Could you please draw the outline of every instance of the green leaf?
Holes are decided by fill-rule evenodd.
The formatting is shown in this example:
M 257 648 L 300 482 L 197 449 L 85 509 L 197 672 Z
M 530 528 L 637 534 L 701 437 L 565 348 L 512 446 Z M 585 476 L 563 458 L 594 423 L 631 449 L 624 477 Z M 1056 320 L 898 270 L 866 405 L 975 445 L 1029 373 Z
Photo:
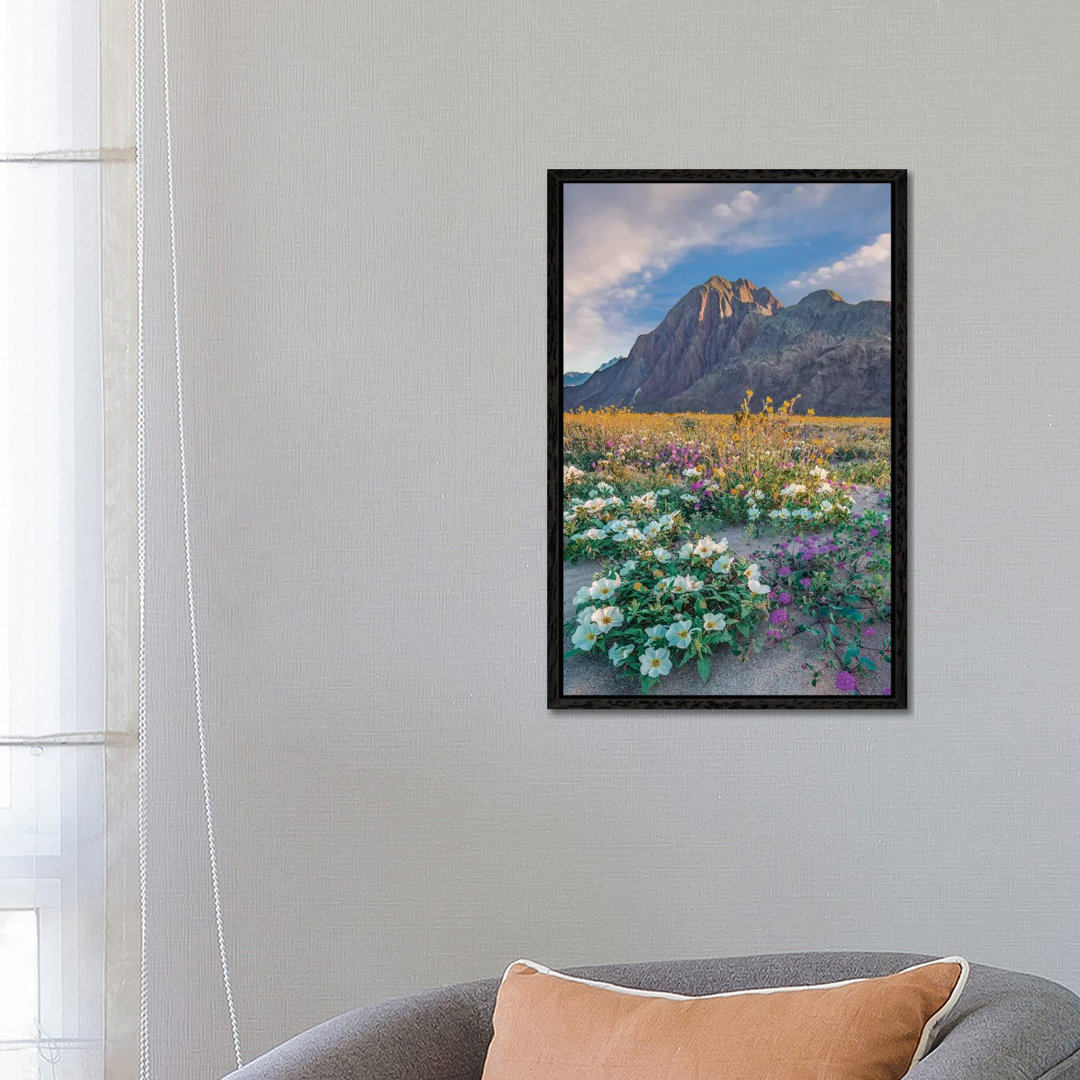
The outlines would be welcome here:
M 859 665 L 866 670 L 872 671 L 876 671 L 877 667 L 875 663 L 864 656 L 859 656 Z
M 698 659 L 697 663 L 697 667 L 702 683 L 707 683 L 709 677 L 711 665 L 711 659 L 703 656 Z
M 659 681 L 658 678 L 647 676 L 641 676 L 640 680 L 642 693 L 645 694 L 649 693 L 653 686 Z

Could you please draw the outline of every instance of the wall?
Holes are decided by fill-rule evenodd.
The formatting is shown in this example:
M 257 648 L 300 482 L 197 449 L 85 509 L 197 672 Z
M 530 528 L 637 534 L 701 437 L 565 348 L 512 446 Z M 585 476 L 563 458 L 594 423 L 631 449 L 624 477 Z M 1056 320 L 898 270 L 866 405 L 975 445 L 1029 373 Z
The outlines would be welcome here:
M 1071 516 L 1078 456 L 1072 407 L 1080 386 L 1074 311 L 1078 271 L 1074 52 L 1080 9 L 1065 0 L 1022 6 L 966 0 L 732 5 L 547 2 L 371 4 L 191 1 L 170 13 L 193 539 L 223 897 L 242 1035 L 248 1057 L 336 1011 L 422 986 L 494 974 L 521 954 L 556 964 L 796 949 L 871 948 L 950 953 L 1043 974 L 1080 989 L 1080 827 L 1074 628 L 1078 581 Z M 907 167 L 911 172 L 912 707 L 909 713 L 551 714 L 544 709 L 545 170 L 550 166 Z M 185 644 L 166 299 L 157 280 L 153 297 L 151 588 L 154 817 L 154 1035 L 159 1076 L 214 1077 L 231 1061 L 212 932 Z M 159 203 L 150 254 L 164 256 Z

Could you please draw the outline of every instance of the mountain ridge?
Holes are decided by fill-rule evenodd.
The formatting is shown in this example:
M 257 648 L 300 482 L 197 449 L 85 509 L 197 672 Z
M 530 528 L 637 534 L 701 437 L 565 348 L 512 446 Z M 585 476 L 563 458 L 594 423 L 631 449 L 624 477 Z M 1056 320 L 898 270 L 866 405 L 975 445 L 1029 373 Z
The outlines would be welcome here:
M 768 289 L 741 277 L 733 281 L 714 275 L 679 298 L 654 330 L 639 336 L 625 359 L 579 385 L 564 387 L 564 408 L 598 408 L 613 405 L 641 411 L 673 412 L 678 411 L 734 412 L 748 389 L 778 401 L 801 395 L 800 405 L 823 415 L 888 415 L 891 407 L 891 303 L 872 299 L 850 305 L 831 289 L 816 290 L 787 307 Z

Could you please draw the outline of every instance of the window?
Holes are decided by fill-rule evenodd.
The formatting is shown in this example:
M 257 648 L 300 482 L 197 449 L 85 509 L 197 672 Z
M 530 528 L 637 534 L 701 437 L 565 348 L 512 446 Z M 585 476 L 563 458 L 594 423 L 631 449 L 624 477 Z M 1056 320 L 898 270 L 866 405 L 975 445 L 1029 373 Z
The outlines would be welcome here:
M 5 47 L 0 168 L 0 335 L 4 364 L 0 382 L 0 757 L 0 1080 L 90 1080 L 103 1076 L 105 993 L 105 596 L 101 285 L 102 178 L 99 145 L 99 0 L 8 0 L 0 17 Z

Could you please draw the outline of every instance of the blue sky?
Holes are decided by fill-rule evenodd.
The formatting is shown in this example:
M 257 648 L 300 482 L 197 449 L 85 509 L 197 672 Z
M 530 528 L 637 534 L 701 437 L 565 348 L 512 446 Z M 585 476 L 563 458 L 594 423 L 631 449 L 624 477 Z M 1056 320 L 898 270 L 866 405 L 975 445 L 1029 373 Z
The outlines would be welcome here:
M 850 302 L 891 298 L 890 187 L 886 184 L 613 184 L 567 184 L 564 188 L 564 369 L 590 372 L 612 356 L 627 353 L 638 335 L 653 329 L 677 300 L 714 274 L 733 280 L 742 277 L 768 288 L 786 305 L 820 288 L 831 288 Z

